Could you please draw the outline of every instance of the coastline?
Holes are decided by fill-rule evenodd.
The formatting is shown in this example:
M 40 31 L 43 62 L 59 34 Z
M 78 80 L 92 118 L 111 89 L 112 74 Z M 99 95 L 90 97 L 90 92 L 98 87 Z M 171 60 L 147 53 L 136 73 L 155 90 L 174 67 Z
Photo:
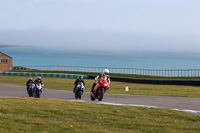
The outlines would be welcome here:
M 0 44 L 0 48 L 13 47 L 19 47 L 19 45 L 10 45 L 4 44 Z

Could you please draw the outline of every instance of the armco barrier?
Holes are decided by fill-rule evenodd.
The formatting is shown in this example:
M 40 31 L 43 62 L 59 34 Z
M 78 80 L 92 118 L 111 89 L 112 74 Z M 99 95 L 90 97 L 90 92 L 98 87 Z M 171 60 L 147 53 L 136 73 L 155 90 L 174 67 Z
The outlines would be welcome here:
M 86 75 L 71 74 L 56 73 L 37 73 L 23 72 L 0 72 L 0 75 L 7 76 L 27 76 L 31 77 L 34 76 L 38 77 L 36 76 L 46 77 L 50 77 L 65 78 L 77 78 L 78 76 L 82 76 L 84 80 L 86 77 Z
M 136 78 L 130 78 L 114 77 L 110 77 L 111 81 L 127 82 L 132 83 L 150 84 L 168 85 L 181 85 L 196 86 L 200 86 L 200 80 L 180 79 L 144 79 L 140 78 L 142 79 Z M 87 78 L 90 79 L 95 79 L 96 76 L 90 75 L 88 75 Z
M 78 66 L 15 66 L 14 65 L 13 70 L 55 70 L 63 71 L 78 72 L 93 72 L 98 73 L 102 72 L 105 68 L 109 69 L 110 73 L 123 74 L 143 75 L 155 76 L 166 77 L 200 77 L 200 69 L 167 69 L 147 69 L 129 68 L 122 68 L 104 67 L 96 67 Z M 2 70 L 4 70 L 3 68 Z

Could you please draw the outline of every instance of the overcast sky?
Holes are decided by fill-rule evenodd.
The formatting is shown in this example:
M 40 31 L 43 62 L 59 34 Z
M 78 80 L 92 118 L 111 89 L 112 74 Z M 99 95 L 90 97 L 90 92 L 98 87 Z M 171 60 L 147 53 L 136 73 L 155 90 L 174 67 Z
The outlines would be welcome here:
M 40 46 L 44 47 L 71 50 L 81 49 L 86 50 L 106 49 L 112 51 L 162 51 L 195 52 L 200 52 L 200 0 L 0 0 L 0 44 L 4 44 L 30 46 Z

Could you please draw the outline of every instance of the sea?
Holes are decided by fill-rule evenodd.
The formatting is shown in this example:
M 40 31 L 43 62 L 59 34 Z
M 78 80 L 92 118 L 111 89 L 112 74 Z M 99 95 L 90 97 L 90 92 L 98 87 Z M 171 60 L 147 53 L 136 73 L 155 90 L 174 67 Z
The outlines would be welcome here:
M 78 51 L 56 50 L 32 47 L 3 47 L 5 48 L 0 48 L 0 52 L 2 52 L 12 57 L 13 59 L 13 66 L 72 66 L 95 67 L 101 67 L 124 68 L 148 69 L 174 70 L 175 69 L 200 69 L 200 53 L 189 53 L 183 52 L 185 53 L 177 52 L 179 53 L 173 52 L 141 52 L 137 51 L 133 52 L 106 52 L 98 51 L 100 52 Z

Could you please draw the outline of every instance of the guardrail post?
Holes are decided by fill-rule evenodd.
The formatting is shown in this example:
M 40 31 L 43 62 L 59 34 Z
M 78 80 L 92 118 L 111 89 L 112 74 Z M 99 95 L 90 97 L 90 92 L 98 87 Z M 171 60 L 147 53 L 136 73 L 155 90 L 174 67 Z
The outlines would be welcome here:
M 183 70 L 185 71 L 185 78 L 187 76 L 186 71 L 187 70 Z
M 171 78 L 172 76 L 172 69 L 171 71 Z
M 182 68 L 181 70 L 181 78 L 182 76 Z
M 195 78 L 196 76 L 196 68 L 195 70 Z

